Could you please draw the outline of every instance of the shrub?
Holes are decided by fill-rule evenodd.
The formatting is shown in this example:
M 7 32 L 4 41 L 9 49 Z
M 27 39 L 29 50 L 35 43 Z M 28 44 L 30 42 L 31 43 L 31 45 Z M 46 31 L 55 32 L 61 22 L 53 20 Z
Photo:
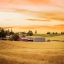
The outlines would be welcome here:
M 50 34 L 50 32 L 47 32 L 47 34 Z
M 13 39 L 14 41 L 18 41 L 19 36 L 16 34 L 14 34 Z

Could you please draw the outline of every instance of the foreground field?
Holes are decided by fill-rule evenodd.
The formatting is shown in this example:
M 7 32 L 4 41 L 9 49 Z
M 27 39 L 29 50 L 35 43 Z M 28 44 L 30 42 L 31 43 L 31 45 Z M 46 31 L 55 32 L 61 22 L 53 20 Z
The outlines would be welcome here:
M 64 43 L 62 42 L 37 42 L 39 43 L 35 42 L 22 42 L 18 41 L 20 42 L 15 41 L 17 42 L 13 41 L 0 41 L 0 64 L 64 64 Z

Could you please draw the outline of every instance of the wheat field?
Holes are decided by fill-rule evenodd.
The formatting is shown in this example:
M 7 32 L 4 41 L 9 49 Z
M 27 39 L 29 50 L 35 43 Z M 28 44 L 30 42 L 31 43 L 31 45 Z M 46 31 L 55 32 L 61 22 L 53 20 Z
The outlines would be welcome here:
M 29 42 L 15 41 L 4 41 L 0 40 L 0 64 L 64 64 L 64 42 Z M 64 38 L 60 36 L 59 38 L 57 35 L 56 39 L 61 39 Z M 53 39 L 54 38 L 55 40 L 54 36 L 53 38 L 50 39 Z

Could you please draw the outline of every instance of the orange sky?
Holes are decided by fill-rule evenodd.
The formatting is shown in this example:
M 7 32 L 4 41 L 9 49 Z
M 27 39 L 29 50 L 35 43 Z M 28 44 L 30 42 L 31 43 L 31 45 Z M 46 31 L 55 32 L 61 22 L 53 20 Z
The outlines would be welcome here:
M 29 29 L 47 29 L 44 31 L 48 30 L 47 31 L 54 29 L 52 30 L 56 29 L 56 31 L 60 31 L 58 30 L 63 31 L 64 29 L 63 30 L 64 26 L 64 0 L 0 0 L 0 26 L 3 27 L 10 27 L 14 26 L 15 28 L 19 28 L 20 25 L 20 29 L 22 26 L 23 29 L 27 29 L 29 26 Z M 42 28 L 39 28 L 40 27 Z

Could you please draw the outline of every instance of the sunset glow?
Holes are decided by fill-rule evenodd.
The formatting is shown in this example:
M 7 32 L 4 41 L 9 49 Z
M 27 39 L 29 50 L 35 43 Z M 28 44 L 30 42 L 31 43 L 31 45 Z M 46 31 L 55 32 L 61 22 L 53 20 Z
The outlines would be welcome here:
M 43 29 L 45 33 L 47 31 L 45 30 L 50 31 L 55 31 L 53 30 L 60 31 L 58 30 L 63 31 L 64 23 L 64 0 L 0 0 L 0 27 L 13 27 L 13 30 L 15 28 L 16 29 L 17 28 L 16 32 L 19 28 L 20 30 L 22 26 L 24 31 L 28 29 L 26 28 L 31 29 L 33 29 L 33 32 L 35 29 L 39 30 L 39 34 L 42 28 Z M 39 25 L 40 28 L 38 28 Z

